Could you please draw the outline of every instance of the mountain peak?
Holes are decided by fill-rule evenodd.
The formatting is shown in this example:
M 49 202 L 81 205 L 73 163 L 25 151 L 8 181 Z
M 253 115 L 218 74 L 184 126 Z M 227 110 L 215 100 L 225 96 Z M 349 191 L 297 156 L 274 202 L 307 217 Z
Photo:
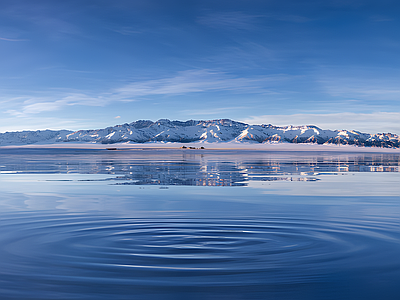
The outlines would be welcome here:
M 179 142 L 183 143 L 196 142 L 212 142 L 265 143 L 303 143 L 326 144 L 345 144 L 369 147 L 381 147 L 396 148 L 400 147 L 400 139 L 398 135 L 389 133 L 371 134 L 350 130 L 324 130 L 314 125 L 293 126 L 293 125 L 281 127 L 270 124 L 252 125 L 227 119 L 174 121 L 167 119 L 160 119 L 154 122 L 150 120 L 141 120 L 96 130 L 62 131 L 54 131 L 48 130 L 40 131 L 9 132 L 0 134 L 0 145 L 19 145 L 41 143 L 78 142 L 99 143 L 108 144 L 126 142 L 134 143 L 159 142 Z

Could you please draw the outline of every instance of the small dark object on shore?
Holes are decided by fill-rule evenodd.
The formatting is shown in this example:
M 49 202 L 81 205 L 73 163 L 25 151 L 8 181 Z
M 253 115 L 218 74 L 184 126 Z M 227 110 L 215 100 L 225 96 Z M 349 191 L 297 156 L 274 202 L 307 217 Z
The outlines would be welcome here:
M 199 148 L 191 147 L 182 146 L 179 148 L 184 149 L 205 149 L 203 146 Z

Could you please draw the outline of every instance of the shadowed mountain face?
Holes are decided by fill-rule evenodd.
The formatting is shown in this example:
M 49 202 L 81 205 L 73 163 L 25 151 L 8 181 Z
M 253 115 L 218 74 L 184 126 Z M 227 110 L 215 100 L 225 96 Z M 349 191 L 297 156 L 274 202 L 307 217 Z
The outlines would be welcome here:
M 400 144 L 400 137 L 395 134 L 387 133 L 371 134 L 350 130 L 324 130 L 312 125 L 306 126 L 291 126 L 279 127 L 271 125 L 251 125 L 226 119 L 203 121 L 190 120 L 185 122 L 161 119 L 155 122 L 147 120 L 141 120 L 127 124 L 118 125 L 102 129 L 90 130 L 81 130 L 74 132 L 65 130 L 59 131 L 38 131 L 8 132 L 0 134 L 0 145 L 17 145 L 41 143 L 72 142 L 81 142 L 110 144 L 124 142 L 142 143 L 151 142 L 179 142 L 183 143 L 198 142 L 221 142 L 276 143 L 280 142 L 295 143 L 334 144 L 353 145 L 371 147 L 398 148 Z

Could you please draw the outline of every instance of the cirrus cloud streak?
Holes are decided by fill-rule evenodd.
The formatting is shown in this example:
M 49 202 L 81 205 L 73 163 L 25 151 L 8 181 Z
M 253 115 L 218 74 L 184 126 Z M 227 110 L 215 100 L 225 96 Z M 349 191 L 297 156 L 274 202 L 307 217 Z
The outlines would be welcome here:
M 193 93 L 216 92 L 221 91 L 233 93 L 249 93 L 270 94 L 275 92 L 268 89 L 273 87 L 273 83 L 279 81 L 286 80 L 285 76 L 280 75 L 267 77 L 235 77 L 225 73 L 212 70 L 203 69 L 199 70 L 189 70 L 180 72 L 173 76 L 156 79 L 147 80 L 143 79 L 135 81 L 109 91 L 100 93 L 96 95 L 91 95 L 83 91 L 67 93 L 60 95 L 38 97 L 36 96 L 32 97 L 26 96 L 24 100 L 17 105 L 18 108 L 7 109 L 6 113 L 18 117 L 24 117 L 28 115 L 60 110 L 68 106 L 73 106 L 77 105 L 86 106 L 105 106 L 114 102 L 130 102 L 135 101 L 149 97 L 162 96 L 172 96 Z

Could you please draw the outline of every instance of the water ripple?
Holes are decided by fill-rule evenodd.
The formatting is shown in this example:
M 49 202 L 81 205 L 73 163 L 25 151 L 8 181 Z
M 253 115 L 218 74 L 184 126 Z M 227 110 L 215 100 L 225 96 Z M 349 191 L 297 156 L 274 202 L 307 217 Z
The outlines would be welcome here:
M 34 287 L 44 293 L 57 291 L 59 299 L 63 299 L 62 293 L 69 295 L 80 290 L 79 286 L 139 286 L 209 286 L 246 285 L 304 283 L 323 279 L 326 273 L 349 264 L 356 268 L 379 264 L 379 268 L 389 268 L 389 265 L 382 265 L 382 256 L 387 263 L 388 257 L 399 252 L 399 237 L 393 223 L 389 222 L 346 220 L 319 221 L 304 219 L 292 219 L 281 217 L 252 219 L 248 218 L 238 219 L 130 218 L 85 215 L 27 214 L 19 213 L 0 220 L 0 281 L 14 283 L 22 280 L 36 283 Z M 13 287 L 1 284 L 2 294 L 12 291 Z M 26 294 L 24 299 L 31 299 Z

